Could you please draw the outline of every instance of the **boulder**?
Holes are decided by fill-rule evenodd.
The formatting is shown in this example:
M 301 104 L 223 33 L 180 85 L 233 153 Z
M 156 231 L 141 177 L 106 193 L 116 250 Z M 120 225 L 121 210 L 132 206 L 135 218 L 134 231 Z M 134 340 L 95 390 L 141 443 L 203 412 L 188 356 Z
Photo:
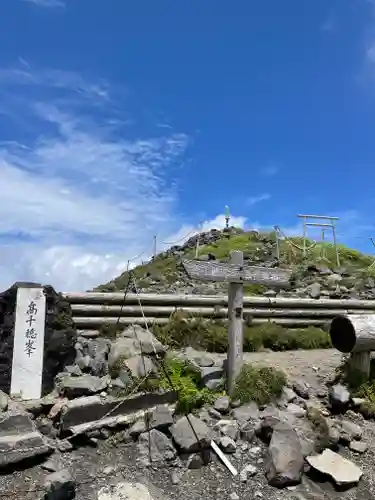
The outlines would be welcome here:
M 346 411 L 349 405 L 350 401 L 350 394 L 347 388 L 341 384 L 336 384 L 330 388 L 328 397 L 332 412 L 337 413 L 341 413 Z
M 282 487 L 292 486 L 300 483 L 301 479 L 304 462 L 301 445 L 297 434 L 294 429 L 284 422 L 280 422 L 274 427 L 269 448 L 269 454 L 270 458 L 267 470 L 267 477 L 268 481 L 271 486 Z
M 306 457 L 306 460 L 311 467 L 323 474 L 330 476 L 335 483 L 339 486 L 349 486 L 358 483 L 363 474 L 360 468 L 350 461 L 342 457 L 338 454 L 329 449 L 325 449 L 320 455 L 310 456 Z
M 38 431 L 34 423 L 26 413 L 8 411 L 0 414 L 0 467 L 4 467 L 11 464 L 15 464 L 24 460 L 47 454 L 53 451 L 53 450 L 44 438 Z
M 75 494 L 75 482 L 70 474 L 68 470 L 64 469 L 63 470 L 49 474 L 45 479 L 45 494 L 42 500 L 72 500 L 76 497 Z
M 127 359 L 144 354 L 144 355 L 151 354 L 165 354 L 165 348 L 150 331 L 144 329 L 138 325 L 133 325 L 123 331 L 117 339 L 113 342 L 112 342 L 108 358 L 109 367 L 112 368 L 121 360 Z
M 201 448 L 209 447 L 211 439 L 211 431 L 203 421 L 191 414 L 181 418 L 172 426 L 170 428 L 170 432 L 175 442 L 183 452 L 193 452 L 200 451 Z
M 146 486 L 140 483 L 121 482 L 114 485 L 104 487 L 99 490 L 97 500 L 155 500 Z
M 109 382 L 109 377 L 104 377 L 100 378 L 87 374 L 80 376 L 66 376 L 61 379 L 58 383 L 58 387 L 60 394 L 70 398 L 93 395 L 101 392 L 105 390 L 108 386 Z
M 144 433 L 139 436 L 138 449 L 140 457 L 145 458 L 151 463 L 161 463 L 173 460 L 177 454 L 172 442 L 166 435 L 155 429 L 153 429 Z
M 75 351 L 74 347 L 77 335 L 69 302 L 60 294 L 55 291 L 51 286 L 43 286 L 46 297 L 46 308 L 44 353 L 42 385 L 42 395 L 48 394 L 53 389 L 55 376 L 62 371 L 66 365 L 71 365 L 75 358 Z M 0 359 L 0 389 L 6 393 L 10 393 L 14 337 L 15 315 L 17 292 L 19 287 L 41 286 L 39 284 L 18 282 L 0 295 L 0 342 L 1 346 Z

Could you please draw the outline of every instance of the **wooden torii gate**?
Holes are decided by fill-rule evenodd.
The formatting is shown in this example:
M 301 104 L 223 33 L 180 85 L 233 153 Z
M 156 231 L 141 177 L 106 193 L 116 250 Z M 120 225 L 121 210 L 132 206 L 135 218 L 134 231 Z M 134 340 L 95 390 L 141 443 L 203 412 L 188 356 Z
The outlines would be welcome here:
M 284 288 L 289 286 L 292 271 L 281 269 L 250 266 L 244 266 L 243 251 L 231 251 L 230 263 L 224 263 L 213 261 L 183 260 L 182 263 L 185 270 L 191 279 L 199 279 L 204 281 L 225 282 L 229 282 L 228 293 L 228 346 L 227 361 L 228 393 L 231 397 L 234 393 L 236 379 L 241 369 L 243 361 L 243 285 L 247 283 L 263 284 L 272 287 Z

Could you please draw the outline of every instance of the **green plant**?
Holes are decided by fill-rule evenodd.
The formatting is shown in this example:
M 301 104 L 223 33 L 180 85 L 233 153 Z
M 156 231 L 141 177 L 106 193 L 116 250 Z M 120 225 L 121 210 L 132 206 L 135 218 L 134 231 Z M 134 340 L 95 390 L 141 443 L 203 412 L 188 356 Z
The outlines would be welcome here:
M 164 325 L 153 325 L 153 332 L 160 341 L 173 349 L 178 349 L 189 346 L 199 349 L 204 349 L 213 352 L 226 352 L 228 339 L 227 327 L 221 320 L 203 318 L 199 316 L 188 315 L 181 311 L 178 311 L 171 316 L 169 322 Z
M 236 380 L 234 399 L 238 400 L 243 404 L 252 401 L 254 401 L 261 405 L 266 404 L 281 394 L 282 389 L 285 385 L 286 381 L 286 377 L 284 373 L 271 367 L 256 367 L 250 364 L 244 364 Z
M 199 388 L 199 374 L 185 361 L 175 358 L 167 358 L 164 365 L 166 373 L 161 371 L 158 378 L 153 381 L 153 387 L 160 389 L 171 389 L 171 381 L 174 388 L 178 393 L 178 403 L 176 411 L 181 412 L 190 412 L 194 409 L 213 402 L 221 393 L 210 391 L 208 388 Z

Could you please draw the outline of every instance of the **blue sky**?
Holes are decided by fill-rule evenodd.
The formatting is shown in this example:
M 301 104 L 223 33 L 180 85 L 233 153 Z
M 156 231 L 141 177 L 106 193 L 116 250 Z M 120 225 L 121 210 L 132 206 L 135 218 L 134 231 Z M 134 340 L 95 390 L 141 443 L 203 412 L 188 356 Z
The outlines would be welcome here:
M 222 227 L 224 205 L 229 205 L 233 223 L 246 227 L 265 228 L 278 224 L 288 234 L 300 234 L 297 212 L 339 216 L 339 240 L 366 251 L 375 252 L 368 238 L 375 235 L 374 213 L 375 147 L 375 2 L 368 0 L 316 0 L 208 1 L 136 0 L 1 0 L 0 13 L 0 182 L 0 285 L 4 288 L 19 278 L 47 282 L 62 290 L 83 290 L 112 278 L 126 267 L 127 260 L 141 254 L 133 263 L 150 256 L 155 233 L 159 250 L 202 227 Z

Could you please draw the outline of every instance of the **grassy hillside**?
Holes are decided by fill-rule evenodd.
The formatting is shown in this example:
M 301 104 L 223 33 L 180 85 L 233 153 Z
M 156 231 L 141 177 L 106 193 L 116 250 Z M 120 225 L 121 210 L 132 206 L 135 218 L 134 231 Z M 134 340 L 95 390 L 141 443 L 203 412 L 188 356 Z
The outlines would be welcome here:
M 280 261 L 277 260 L 276 236 L 274 232 L 268 233 L 260 233 L 253 231 L 246 232 L 232 228 L 226 231 L 214 231 L 202 234 L 199 241 L 209 241 L 199 247 L 199 259 L 206 260 L 209 253 L 221 261 L 227 261 L 232 250 L 243 250 L 245 261 L 250 265 L 262 265 L 292 269 L 296 283 L 296 287 L 309 284 L 318 272 L 322 276 L 327 276 L 330 271 L 341 275 L 340 285 L 348 289 L 355 287 L 360 288 L 368 288 L 375 287 L 371 280 L 375 269 L 368 269 L 374 260 L 372 256 L 365 255 L 358 251 L 342 245 L 338 245 L 340 262 L 340 267 L 337 266 L 335 250 L 332 244 L 326 243 L 316 243 L 308 239 L 307 246 L 309 250 L 304 260 L 302 249 L 303 242 L 301 238 L 291 238 L 279 241 L 280 255 Z M 195 258 L 195 236 L 182 246 L 173 248 L 160 254 L 148 263 L 136 267 L 133 271 L 136 277 L 138 290 L 150 292 L 176 291 L 176 288 L 188 288 L 200 287 L 201 293 L 211 293 L 217 291 L 224 291 L 226 284 L 210 284 L 196 283 L 188 278 L 179 264 L 182 258 Z M 98 286 L 94 291 L 117 291 L 124 290 L 128 281 L 128 273 L 125 272 L 116 278 L 105 284 Z M 246 285 L 245 290 L 246 294 L 262 294 L 267 290 L 261 285 Z

